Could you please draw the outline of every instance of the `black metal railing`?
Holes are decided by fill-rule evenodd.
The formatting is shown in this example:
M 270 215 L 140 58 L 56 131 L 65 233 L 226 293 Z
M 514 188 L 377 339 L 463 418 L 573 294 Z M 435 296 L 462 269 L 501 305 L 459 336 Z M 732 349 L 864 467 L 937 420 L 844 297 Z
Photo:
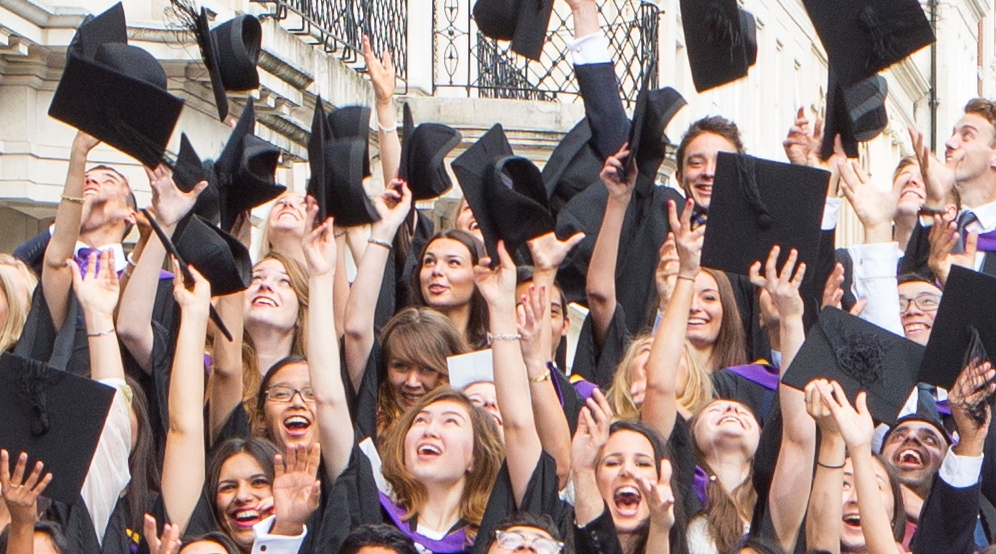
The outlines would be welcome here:
M 392 51 L 397 77 L 407 84 L 408 53 L 407 34 L 408 0 L 251 0 L 270 7 L 271 16 L 282 22 L 287 30 L 321 47 L 328 53 L 336 55 L 346 63 L 358 69 L 363 68 L 362 35 L 369 35 L 375 52 Z
M 577 97 L 578 91 L 568 53 L 567 41 L 572 38 L 569 10 L 561 3 L 555 3 L 546 44 L 539 60 L 535 61 L 519 56 L 510 50 L 508 44 L 485 37 L 478 31 L 471 15 L 472 0 L 433 0 L 433 94 L 459 93 L 471 97 L 535 100 L 572 100 Z M 652 82 L 656 83 L 659 10 L 653 3 L 639 0 L 604 0 L 599 8 L 604 30 L 608 36 L 611 56 L 615 63 L 620 82 L 620 94 L 628 105 L 636 100 L 644 72 L 649 72 Z

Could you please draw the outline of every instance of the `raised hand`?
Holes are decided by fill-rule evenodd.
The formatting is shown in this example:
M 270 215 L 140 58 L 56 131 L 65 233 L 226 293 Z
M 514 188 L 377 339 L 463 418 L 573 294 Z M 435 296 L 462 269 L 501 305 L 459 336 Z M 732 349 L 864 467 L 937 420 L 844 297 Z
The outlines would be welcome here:
M 334 219 L 330 217 L 315 228 L 318 211 L 318 205 L 313 197 L 307 196 L 307 211 L 306 218 L 308 222 L 306 229 L 311 229 L 303 238 L 302 247 L 310 274 L 314 276 L 328 275 L 334 273 L 337 259 L 337 248 L 334 231 Z
M 867 406 L 867 394 L 863 391 L 858 393 L 854 407 L 850 404 L 841 386 L 835 381 L 830 381 L 832 394 L 828 394 L 825 388 L 820 388 L 820 395 L 823 401 L 827 404 L 848 449 L 852 451 L 856 448 L 870 445 L 874 435 L 874 423 L 870 412 Z
M 666 240 L 662 244 L 658 252 L 659 259 L 657 267 L 655 271 L 655 282 L 660 302 L 658 309 L 663 310 L 666 305 L 669 301 L 672 294 L 679 270 L 680 265 L 675 238 L 673 233 L 668 233 Z
M 547 288 L 543 286 L 530 285 L 528 294 L 521 296 L 517 309 L 517 332 L 521 336 L 520 344 L 524 361 L 544 364 L 549 356 L 549 349 L 544 353 L 542 337 L 543 324 L 542 318 L 545 312 L 545 305 L 549 302 Z
M 183 310 L 202 309 L 205 317 L 209 314 L 211 293 L 210 284 L 192 265 L 187 265 L 194 280 L 194 285 L 188 288 L 184 282 L 183 274 L 181 270 L 179 262 L 174 258 L 172 258 L 173 271 L 174 275 L 174 298 Z
M 790 129 L 787 137 L 783 144 L 785 151 L 790 163 L 798 165 L 808 165 L 816 167 L 820 165 L 820 152 L 822 147 L 823 131 L 823 122 L 822 118 L 817 118 L 811 131 L 809 121 L 806 117 L 804 108 L 800 107 L 797 113 L 795 122 Z
M 880 236 L 875 237 L 875 242 L 882 242 L 891 240 L 891 225 L 898 209 L 899 191 L 892 187 L 882 190 L 875 186 L 861 167 L 857 160 L 850 160 L 838 159 L 836 163 L 840 177 L 840 185 L 843 193 L 854 209 L 856 214 L 869 234 L 879 230 Z M 867 237 L 865 242 L 871 242 Z
M 620 200 L 628 200 L 633 192 L 638 172 L 633 168 L 628 176 L 625 173 L 625 166 L 630 155 L 628 143 L 623 145 L 616 154 L 607 158 L 600 175 L 602 181 L 608 191 L 610 197 Z
M 691 215 L 694 204 L 693 200 L 688 199 L 680 219 L 677 215 L 676 206 L 673 200 L 668 200 L 668 214 L 671 230 L 675 239 L 675 243 L 679 262 L 679 278 L 690 278 L 694 280 L 700 269 L 701 250 L 704 242 L 705 226 L 701 226 L 693 231 L 691 227 Z
M 380 104 L 390 103 L 395 87 L 395 69 L 390 51 L 385 51 L 380 59 L 375 55 L 368 35 L 364 35 L 362 41 L 363 54 L 366 66 L 375 94 L 376 101 Z
M 4 502 L 6 505 L 13 524 L 33 525 L 37 518 L 37 499 L 43 492 L 52 479 L 51 472 L 42 477 L 44 465 L 41 461 L 37 462 L 29 475 L 25 479 L 24 474 L 26 469 L 28 454 L 23 452 L 19 456 L 12 476 L 9 471 L 10 463 L 8 450 L 4 449 L 0 451 L 0 485 Z
M 172 171 L 161 163 L 156 169 L 145 168 L 146 173 L 149 178 L 152 191 L 152 204 L 158 223 L 164 227 L 173 227 L 188 213 L 193 209 L 198 195 L 209 185 L 206 180 L 198 182 L 190 193 L 185 193 L 178 188 L 172 178 Z
M 553 231 L 527 241 L 534 264 L 535 269 L 539 271 L 552 271 L 557 269 L 572 249 L 585 238 L 585 234 L 580 232 L 573 235 L 564 241 L 560 241 Z
M 412 203 L 412 195 L 406 181 L 399 179 L 395 179 L 380 194 L 375 197 L 372 202 L 381 219 L 373 223 L 371 233 L 372 238 L 389 242 L 393 239 L 398 228 L 403 224 L 411 209 Z
M 635 476 L 642 495 L 647 502 L 649 508 L 651 523 L 663 530 L 669 530 L 674 523 L 674 506 L 675 500 L 671 486 L 672 467 L 669 460 L 664 459 L 660 461 L 658 481 L 654 482 L 647 478 L 639 475 Z
M 274 462 L 275 475 L 272 488 L 273 494 L 273 507 L 276 518 L 271 533 L 279 535 L 297 536 L 301 534 L 303 527 L 312 513 L 318 508 L 320 496 L 320 481 L 316 478 L 321 462 L 320 447 L 318 443 L 314 443 L 309 448 L 304 445 L 288 446 L 286 458 L 279 454 L 275 455 Z
M 929 232 L 930 252 L 928 258 L 928 266 L 942 284 L 946 284 L 952 266 L 956 265 L 974 270 L 978 239 L 978 232 L 973 231 L 966 236 L 963 253 L 953 253 L 953 249 L 959 240 L 957 224 L 953 217 L 938 215 L 934 215 L 934 223 Z
M 86 263 L 86 276 L 81 275 L 82 268 L 73 260 L 66 260 L 72 270 L 73 288 L 77 298 L 84 311 L 90 313 L 96 313 L 113 316 L 119 298 L 120 288 L 114 266 L 114 259 L 112 251 L 108 249 L 99 254 L 99 270 L 96 269 L 98 256 L 97 252 L 91 252 Z
M 516 267 L 514 262 L 504 246 L 504 241 L 499 241 L 497 247 L 500 264 L 494 269 L 490 268 L 491 261 L 490 257 L 482 257 L 474 268 L 474 275 L 476 286 L 490 306 L 500 305 L 504 302 L 512 302 L 514 308 L 514 293 L 516 285 Z
M 781 247 L 775 245 L 770 252 L 765 265 L 765 277 L 760 275 L 760 260 L 753 263 L 749 270 L 750 283 L 767 290 L 779 315 L 783 319 L 794 316 L 801 317 L 804 310 L 804 304 L 799 293 L 799 288 L 805 275 L 806 267 L 805 263 L 800 263 L 798 271 L 794 271 L 799 252 L 794 249 L 791 250 L 782 271 L 778 273 L 776 266 Z
M 829 405 L 823 396 L 832 396 L 833 390 L 829 382 L 825 379 L 821 379 L 812 380 L 806 387 L 804 393 L 805 393 L 807 413 L 814 419 L 822 434 L 827 437 L 840 434 L 837 422 L 834 418 Z
M 948 397 L 952 415 L 955 421 L 961 441 L 969 441 L 984 442 L 991 419 L 991 408 L 989 400 L 996 391 L 996 371 L 989 362 L 975 361 L 963 369 L 949 393 Z
M 182 543 L 180 539 L 180 530 L 179 525 L 171 524 L 164 524 L 162 535 L 157 535 L 157 522 L 155 518 L 149 514 L 145 514 L 143 526 L 143 535 L 149 547 L 150 554 L 178 554 Z
M 954 189 L 956 180 L 954 170 L 933 158 L 929 151 L 929 147 L 925 144 L 924 135 L 909 125 L 908 130 L 914 148 L 914 152 L 917 158 L 927 195 L 926 206 L 930 208 L 941 208 L 950 192 Z
M 83 154 L 87 154 L 95 147 L 100 144 L 100 140 L 82 131 L 78 131 L 73 142 L 72 149 Z
M 594 471 L 597 466 L 599 453 L 609 439 L 609 429 L 613 412 L 601 391 L 596 389 L 593 394 L 586 402 L 586 406 L 581 408 L 576 431 L 572 441 L 571 451 L 572 467 L 575 471 L 583 470 Z

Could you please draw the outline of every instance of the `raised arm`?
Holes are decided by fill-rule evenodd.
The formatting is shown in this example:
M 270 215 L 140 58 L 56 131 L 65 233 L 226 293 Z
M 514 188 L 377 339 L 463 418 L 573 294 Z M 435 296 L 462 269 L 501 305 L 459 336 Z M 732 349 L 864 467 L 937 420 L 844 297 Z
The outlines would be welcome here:
M 641 419 L 656 429 L 664 437 L 670 437 L 678 414 L 677 370 L 684 348 L 688 319 L 694 292 L 694 283 L 700 269 L 701 250 L 706 226 L 700 226 L 696 231 L 691 230 L 690 215 L 692 211 L 692 201 L 688 200 L 679 222 L 674 201 L 668 203 L 669 217 L 674 234 L 679 260 L 679 272 L 670 301 L 665 309 L 661 323 L 655 335 L 647 367 L 647 379 L 645 397 L 641 410 Z
M 572 440 L 572 480 L 575 492 L 575 522 L 578 527 L 583 527 L 602 515 L 606 509 L 606 505 L 599 491 L 596 476 L 600 452 L 608 440 L 612 411 L 602 392 L 596 389 L 580 412 L 577 429 Z
M 395 179 L 390 186 L 374 199 L 373 204 L 382 218 L 372 224 L 368 246 L 360 259 L 356 276 L 349 295 L 344 325 L 344 343 L 346 364 L 352 387 L 358 390 L 374 340 L 374 318 L 385 270 L 394 236 L 411 208 L 412 196 L 406 182 Z
M 52 479 L 51 472 L 42 476 L 44 465 L 41 461 L 37 461 L 31 473 L 25 476 L 28 454 L 21 452 L 11 476 L 9 454 L 7 450 L 0 450 L 0 486 L 2 490 L 3 501 L 11 517 L 11 521 L 8 528 L 8 538 L 6 554 L 33 554 L 34 526 L 38 518 L 37 499 L 43 492 Z
M 843 471 L 846 454 L 846 447 L 828 403 L 823 396 L 832 396 L 832 388 L 826 379 L 818 379 L 809 383 L 805 389 L 807 412 L 816 421 L 821 433 L 817 462 L 806 517 L 806 549 L 811 550 L 821 550 L 836 554 L 840 553 L 840 525 L 842 514 L 841 492 L 843 488 Z
M 839 182 L 842 192 L 854 209 L 865 230 L 865 244 L 892 241 L 892 226 L 898 207 L 899 191 L 891 187 L 886 190 L 878 189 L 861 167 L 857 160 L 849 160 L 836 155 L 836 164 L 840 177 Z
M 489 306 L 490 328 L 495 338 L 492 344 L 494 379 L 497 403 L 502 419 L 505 442 L 506 460 L 516 504 L 521 504 L 530 479 L 540 458 L 542 448 L 534 420 L 529 382 L 517 334 L 515 293 L 516 279 L 516 268 L 503 243 L 499 241 L 498 248 L 500 264 L 495 270 L 490 269 L 491 258 L 483 257 L 475 268 L 476 285 Z
M 385 51 L 379 59 L 371 46 L 370 37 L 364 34 L 362 41 L 363 53 L 367 71 L 374 91 L 381 162 L 384 183 L 391 183 L 398 175 L 398 170 L 400 163 L 401 146 L 397 131 L 396 113 L 394 108 L 393 99 L 395 84 L 395 69 L 390 51 Z
M 587 274 L 586 293 L 593 325 L 594 340 L 600 345 L 604 340 L 617 305 L 616 290 L 616 270 L 620 238 L 625 215 L 633 194 L 637 173 L 634 168 L 630 175 L 624 175 L 624 164 L 630 152 L 625 144 L 615 155 L 608 158 L 601 172 L 600 177 L 608 192 L 608 196 L 601 226 L 596 239 Z
M 171 522 L 178 526 L 182 535 L 199 499 L 205 476 L 205 455 L 203 406 L 204 390 L 203 357 L 210 303 L 210 285 L 194 268 L 190 267 L 195 283 L 192 291 L 185 288 L 179 264 L 174 259 L 174 296 L 181 309 L 180 327 L 174 357 L 168 397 L 169 420 L 162 474 L 162 494 L 165 508 Z
M 812 484 L 811 471 L 816 438 L 814 421 L 807 413 L 804 393 L 781 383 L 778 390 L 782 416 L 782 439 L 769 493 L 769 504 L 776 537 L 786 551 L 793 551 L 798 537 L 798 532 L 804 518 Z M 805 306 L 798 291 L 806 271 L 806 264 L 800 264 L 796 272 L 797 251 L 793 249 L 779 274 L 776 265 L 781 248 L 774 246 L 765 265 L 765 277 L 760 276 L 760 262 L 756 262 L 750 269 L 751 282 L 763 288 L 769 295 L 779 315 L 781 345 L 783 357 L 781 368 L 783 372 L 791 363 L 805 338 L 802 318 Z
M 823 122 L 822 118 L 817 118 L 811 130 L 810 123 L 806 115 L 804 107 L 799 107 L 793 126 L 790 129 L 786 139 L 783 144 L 789 162 L 796 165 L 806 165 L 814 167 L 821 167 L 820 157 L 823 133 Z
M 97 269 L 98 255 L 92 252 L 87 261 L 85 278 L 80 273 L 82 269 L 73 260 L 67 260 L 66 265 L 70 270 L 73 287 L 83 311 L 86 324 L 91 365 L 91 378 L 95 380 L 116 379 L 123 382 L 125 377 L 120 350 L 116 336 L 113 314 L 118 302 L 119 292 L 118 278 L 114 267 L 114 258 L 110 250 L 106 250 L 99 255 L 99 272 Z
M 929 210 L 943 210 L 946 199 L 955 186 L 956 179 L 954 171 L 939 161 L 931 155 L 929 145 L 925 144 L 924 135 L 911 126 L 908 130 L 922 175 L 926 191 L 926 198 L 923 207 Z
M 656 483 L 645 477 L 637 476 L 636 478 L 642 494 L 648 504 L 650 512 L 650 524 L 645 554 L 669 554 L 671 550 L 670 545 L 670 531 L 675 522 L 674 509 L 675 500 L 671 486 L 672 467 L 669 460 L 665 459 L 659 462 L 658 479 Z
M 311 309 L 308 315 L 308 337 L 307 354 L 311 385 L 315 396 L 316 412 L 321 444 L 324 451 L 324 467 L 330 482 L 334 482 L 347 466 L 354 442 L 353 428 L 347 404 L 345 388 L 341 374 L 338 341 L 334 340 L 335 332 L 331 311 Z M 303 247 L 309 271 L 309 296 L 311 305 L 332 307 L 337 250 L 331 217 L 316 228 L 314 222 L 318 212 L 318 207 L 314 199 L 308 197 L 308 228 L 315 227 L 304 239 Z
M 64 262 L 74 256 L 76 243 L 78 239 L 81 223 L 89 211 L 89 201 L 84 200 L 85 170 L 88 154 L 100 142 L 80 130 L 75 137 L 70 154 L 69 165 L 60 203 L 56 214 L 55 229 L 46 249 L 41 278 L 44 296 L 57 331 L 61 328 L 69 308 L 69 292 L 72 285 L 71 269 Z

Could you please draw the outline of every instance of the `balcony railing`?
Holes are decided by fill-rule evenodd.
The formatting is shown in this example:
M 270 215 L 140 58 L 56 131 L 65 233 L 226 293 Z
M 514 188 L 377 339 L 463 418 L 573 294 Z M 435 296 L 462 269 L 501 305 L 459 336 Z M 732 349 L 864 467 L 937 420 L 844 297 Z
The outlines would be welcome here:
M 555 3 L 546 45 L 538 62 L 514 54 L 506 42 L 497 42 L 480 34 L 471 15 L 471 0 L 433 0 L 433 54 L 434 58 L 433 93 L 437 95 L 465 95 L 469 97 L 572 101 L 577 97 L 578 91 L 568 53 L 567 41 L 573 37 L 569 10 L 560 2 Z M 659 8 L 651 2 L 636 0 L 606 0 L 600 3 L 601 18 L 610 43 L 610 54 L 615 63 L 620 82 L 620 93 L 626 103 L 634 102 L 640 86 L 642 71 L 650 72 L 652 81 L 656 83 Z

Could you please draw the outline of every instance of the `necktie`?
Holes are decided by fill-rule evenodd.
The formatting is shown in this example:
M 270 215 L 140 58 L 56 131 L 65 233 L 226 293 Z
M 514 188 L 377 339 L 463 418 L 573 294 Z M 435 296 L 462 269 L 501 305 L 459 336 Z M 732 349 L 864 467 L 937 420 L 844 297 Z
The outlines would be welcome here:
M 967 210 L 961 213 L 958 218 L 957 231 L 958 229 L 958 240 L 952 249 L 952 253 L 964 253 L 965 241 L 967 234 L 966 229 L 968 225 L 978 220 L 977 216 L 972 212 Z
M 100 263 L 99 257 L 100 255 L 100 250 L 96 248 L 83 247 L 78 249 L 74 258 L 76 262 L 80 267 L 81 275 L 85 277 L 89 257 L 91 253 L 97 254 L 97 258 L 95 267 L 95 271 L 99 271 Z

